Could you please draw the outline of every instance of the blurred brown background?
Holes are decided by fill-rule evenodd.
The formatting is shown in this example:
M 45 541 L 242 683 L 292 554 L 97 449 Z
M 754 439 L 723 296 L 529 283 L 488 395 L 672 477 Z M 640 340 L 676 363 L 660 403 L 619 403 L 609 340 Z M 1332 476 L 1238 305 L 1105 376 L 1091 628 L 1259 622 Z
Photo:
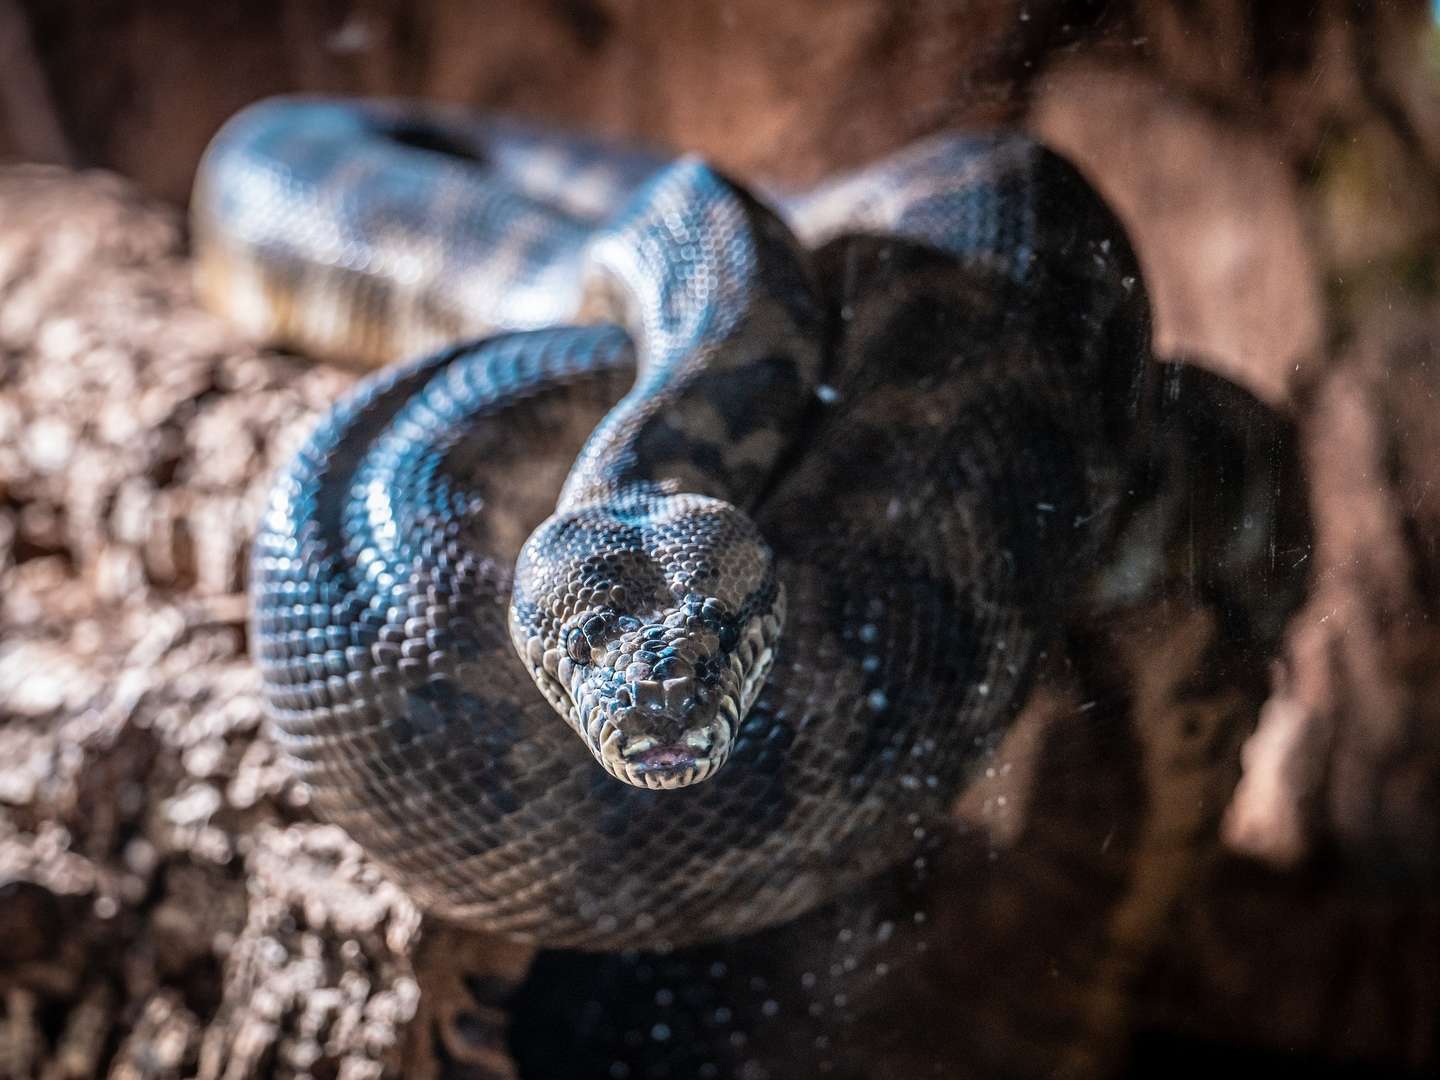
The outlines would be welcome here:
M 1255 368 L 1273 393 L 1293 377 L 1293 364 L 1320 351 L 1324 330 L 1318 298 L 1330 274 L 1425 250 L 1438 228 L 1432 180 L 1440 130 L 1433 106 L 1436 43 L 1424 2 L 1286 4 L 1127 2 L 1013 3 L 732 0 L 670 6 L 630 0 L 529 0 L 521 3 L 272 1 L 267 3 L 5 0 L 0 6 L 0 156 L 112 168 L 162 199 L 184 202 L 199 154 L 220 123 L 249 100 L 291 91 L 423 96 L 506 110 L 706 154 L 736 173 L 799 185 L 882 153 L 936 128 L 1026 123 L 1078 159 L 1125 212 L 1151 265 L 1167 352 L 1195 346 Z
M 1057 673 L 1016 727 L 1013 775 L 988 778 L 956 814 L 979 837 L 944 864 L 926 965 L 864 1006 L 846 1051 L 853 1075 L 1071 1075 L 1290 1065 L 1317 1075 L 1429 1075 L 1440 1061 L 1440 421 L 1440 36 L 1427 3 L 1213 1 L 1007 2 L 525 0 L 507 3 L 316 0 L 0 0 L 0 160 L 58 165 L 0 168 L 0 1074 L 6 1076 L 418 1076 L 450 951 L 512 974 L 524 961 L 428 930 L 343 837 L 314 824 L 263 737 L 242 635 L 244 546 L 268 473 L 352 376 L 253 347 L 197 309 L 189 291 L 181 207 L 203 145 L 227 116 L 252 99 L 288 90 L 432 96 L 702 152 L 738 174 L 800 185 L 945 126 L 1025 125 L 1072 157 L 1112 202 L 1134 237 L 1156 308 L 1158 351 L 1234 380 L 1273 408 L 1280 439 L 1306 472 L 1262 497 L 1306 516 L 1314 547 L 1246 557 L 1239 585 L 1284 620 L 1274 641 L 1235 630 L 1215 599 L 1189 583 L 1145 599 L 1071 648 L 1104 671 Z M 1126 706 L 1089 710 L 1089 680 L 1112 686 Z M 509 1059 L 493 1046 L 485 1075 L 508 1075 Z M 1195 471 L 1221 455 L 1199 438 Z M 1221 540 L 1198 557 L 1223 562 Z

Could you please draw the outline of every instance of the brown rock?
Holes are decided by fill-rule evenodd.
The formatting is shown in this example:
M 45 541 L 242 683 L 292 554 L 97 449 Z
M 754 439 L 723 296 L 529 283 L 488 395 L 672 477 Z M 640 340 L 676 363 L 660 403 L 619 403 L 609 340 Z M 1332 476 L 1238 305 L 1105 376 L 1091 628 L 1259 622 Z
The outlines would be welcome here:
M 1061 66 L 1042 81 L 1028 121 L 1036 133 L 1077 162 L 1110 201 L 1132 235 L 1155 310 L 1155 345 L 1161 355 L 1194 358 L 1275 405 L 1286 400 L 1297 378 L 1319 358 L 1324 340 L 1320 269 L 1307 237 L 1296 182 L 1282 153 L 1263 133 L 1229 125 L 1151 75 L 1076 62 Z

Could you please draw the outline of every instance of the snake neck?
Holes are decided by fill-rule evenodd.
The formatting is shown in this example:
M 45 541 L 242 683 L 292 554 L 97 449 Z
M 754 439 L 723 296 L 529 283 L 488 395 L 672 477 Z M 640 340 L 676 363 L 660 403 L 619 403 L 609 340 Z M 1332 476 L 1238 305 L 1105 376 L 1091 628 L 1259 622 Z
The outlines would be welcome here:
M 659 173 L 588 249 L 586 279 L 587 313 L 604 313 L 624 325 L 635 342 L 639 364 L 635 386 L 597 428 L 573 467 L 558 504 L 559 510 L 653 493 L 706 495 L 749 509 L 777 466 L 819 385 L 824 335 L 822 309 L 807 252 L 780 219 L 737 186 L 699 161 L 685 159 Z
M 686 160 L 660 172 L 587 253 L 590 303 L 626 326 L 640 361 L 635 385 L 598 426 L 572 469 L 554 513 L 528 540 L 517 564 L 511 609 L 511 638 L 542 691 L 611 774 L 638 787 L 682 787 L 709 778 L 721 767 L 770 670 L 785 614 L 773 553 L 747 512 L 773 477 L 816 391 L 823 348 L 822 313 L 806 252 L 781 221 L 733 184 L 697 161 Z

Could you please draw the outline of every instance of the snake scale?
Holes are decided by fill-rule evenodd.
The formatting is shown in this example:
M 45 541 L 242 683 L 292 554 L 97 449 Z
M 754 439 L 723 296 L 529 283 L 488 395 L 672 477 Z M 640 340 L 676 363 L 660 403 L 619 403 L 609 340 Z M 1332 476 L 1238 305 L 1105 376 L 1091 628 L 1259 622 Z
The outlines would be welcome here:
M 202 293 L 250 332 L 303 350 L 386 365 L 335 406 L 276 481 L 254 547 L 252 637 L 276 736 L 326 818 L 342 826 L 425 906 L 464 924 L 544 944 L 598 949 L 673 946 L 754 931 L 797 915 L 906 856 L 1005 732 L 1043 647 L 1111 530 L 1149 395 L 1149 308 L 1125 231 L 1075 167 L 1022 134 L 939 135 L 806 193 L 752 193 L 695 157 L 666 158 L 417 104 L 282 99 L 247 108 L 218 134 L 202 164 L 192 208 Z

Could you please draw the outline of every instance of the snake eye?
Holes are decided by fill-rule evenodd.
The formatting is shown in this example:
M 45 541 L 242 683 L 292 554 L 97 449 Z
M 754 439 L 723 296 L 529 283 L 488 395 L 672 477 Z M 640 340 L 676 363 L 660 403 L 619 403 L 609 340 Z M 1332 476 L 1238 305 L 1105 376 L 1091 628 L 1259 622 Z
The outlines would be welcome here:
M 566 639 L 566 650 L 570 659 L 578 664 L 588 663 L 591 657 L 591 647 L 587 640 L 583 631 L 579 628 L 572 628 L 568 633 Z
M 733 650 L 738 643 L 739 633 L 737 628 L 733 622 L 725 622 L 718 631 L 719 644 L 722 650 L 729 651 Z

